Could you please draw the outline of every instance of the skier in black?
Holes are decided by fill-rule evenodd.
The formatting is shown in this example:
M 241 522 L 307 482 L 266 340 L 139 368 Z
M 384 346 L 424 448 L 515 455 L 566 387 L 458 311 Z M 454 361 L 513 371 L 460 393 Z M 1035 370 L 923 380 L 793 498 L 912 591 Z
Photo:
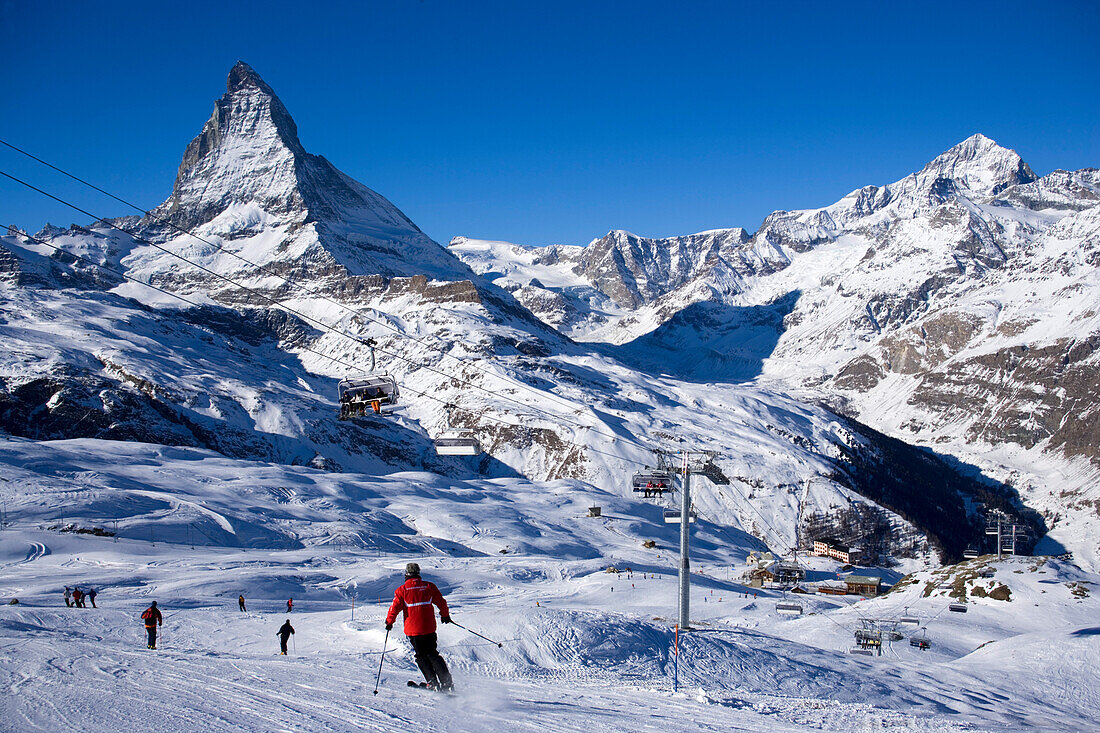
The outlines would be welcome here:
M 240 611 L 245 613 L 246 609 L 245 600 L 242 593 L 242 595 L 239 595 L 239 599 L 238 599 Z
M 280 637 L 281 651 L 281 655 L 287 655 L 287 645 L 290 635 L 294 634 L 295 631 L 288 618 L 276 634 Z

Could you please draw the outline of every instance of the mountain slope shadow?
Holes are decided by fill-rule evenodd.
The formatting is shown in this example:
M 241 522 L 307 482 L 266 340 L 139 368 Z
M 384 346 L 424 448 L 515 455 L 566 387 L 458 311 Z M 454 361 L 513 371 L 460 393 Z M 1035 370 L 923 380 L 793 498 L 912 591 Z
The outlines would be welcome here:
M 801 294 L 801 290 L 794 290 L 766 305 L 742 307 L 707 301 L 695 303 L 682 310 L 655 330 L 621 346 L 606 347 L 608 353 L 625 364 L 641 371 L 664 373 L 684 380 L 739 382 L 750 381 L 761 373 L 764 360 L 772 354 L 785 329 L 784 320 L 794 309 Z

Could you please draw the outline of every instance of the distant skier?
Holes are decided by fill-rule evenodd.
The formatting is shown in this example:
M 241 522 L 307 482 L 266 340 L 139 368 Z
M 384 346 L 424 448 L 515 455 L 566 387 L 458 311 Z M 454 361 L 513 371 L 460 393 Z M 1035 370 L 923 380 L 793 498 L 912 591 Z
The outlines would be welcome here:
M 157 607 L 157 601 L 152 601 L 151 606 L 144 611 L 141 615 L 148 637 L 147 644 L 147 648 L 156 650 L 157 627 L 163 625 L 163 617 L 160 611 Z
M 293 599 L 291 598 L 287 600 L 287 604 L 286 611 L 287 613 L 291 613 L 293 609 Z
M 239 608 L 241 612 L 246 612 L 246 606 L 245 601 L 243 594 L 238 597 Z
M 287 644 L 290 636 L 295 633 L 295 631 L 291 624 L 289 618 L 280 628 L 277 633 L 280 639 L 281 651 L 281 655 L 287 655 Z
M 93 588 L 90 588 L 87 593 L 87 598 L 91 603 L 93 608 L 97 608 L 95 600 L 97 595 L 97 591 Z
M 73 600 L 76 607 L 81 608 L 85 608 L 83 600 L 84 596 L 83 591 L 78 587 L 73 590 Z
M 419 564 L 408 563 L 405 570 L 405 582 L 395 590 L 394 598 L 386 618 L 386 630 L 390 631 L 399 611 L 404 613 L 404 631 L 414 650 L 416 663 L 423 674 L 430 689 L 449 691 L 453 690 L 453 681 L 445 661 L 438 653 L 435 614 L 432 603 L 439 607 L 441 621 L 446 624 L 451 622 L 447 603 L 435 584 L 421 580 Z
M 67 607 L 71 608 L 73 605 L 71 598 L 72 598 L 72 592 L 70 587 L 66 586 L 64 594 L 64 599 Z

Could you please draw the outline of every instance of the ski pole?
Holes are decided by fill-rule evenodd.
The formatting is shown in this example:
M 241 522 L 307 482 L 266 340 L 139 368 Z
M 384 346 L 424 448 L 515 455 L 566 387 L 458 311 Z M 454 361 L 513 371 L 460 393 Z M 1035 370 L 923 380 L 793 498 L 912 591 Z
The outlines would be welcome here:
M 487 637 L 479 633 L 461 625 L 456 622 L 452 620 L 450 623 L 459 628 L 461 628 L 474 635 L 485 640 L 495 644 L 500 648 L 502 648 L 503 644 L 502 642 L 498 642 Z
M 377 696 L 381 672 L 387 645 L 388 643 L 388 638 L 389 630 L 387 629 L 384 640 L 382 653 L 380 660 L 378 672 L 376 678 L 376 685 L 373 694 Z

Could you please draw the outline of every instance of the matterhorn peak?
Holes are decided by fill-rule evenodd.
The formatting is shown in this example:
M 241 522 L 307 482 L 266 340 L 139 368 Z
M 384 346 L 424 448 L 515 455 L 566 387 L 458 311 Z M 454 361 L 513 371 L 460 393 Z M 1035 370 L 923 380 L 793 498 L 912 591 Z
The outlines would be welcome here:
M 230 71 L 227 81 L 227 92 L 232 93 L 245 87 L 255 87 L 265 91 L 272 96 L 275 96 L 271 90 L 253 68 L 242 60 L 238 60 Z
M 443 280 L 468 279 L 473 273 L 431 239 L 388 200 L 335 168 L 325 157 L 308 153 L 299 141 L 296 124 L 274 91 L 249 64 L 239 60 L 229 72 L 225 94 L 215 101 L 213 111 L 199 134 L 186 146 L 171 195 L 144 223 L 155 232 L 161 232 L 163 220 L 189 232 L 208 225 L 210 234 L 231 238 L 251 236 L 262 228 L 279 229 L 302 244 L 302 257 L 312 263 L 334 261 L 355 274 L 407 275 L 430 273 Z M 284 241 L 261 258 L 287 258 Z M 306 242 L 308 229 L 314 245 L 327 253 L 321 257 Z
M 935 158 L 918 174 L 918 178 L 943 178 L 952 180 L 978 195 L 994 195 L 1010 186 L 1035 181 L 1037 176 L 1015 151 L 1000 146 L 993 140 L 979 133 L 971 136 Z

